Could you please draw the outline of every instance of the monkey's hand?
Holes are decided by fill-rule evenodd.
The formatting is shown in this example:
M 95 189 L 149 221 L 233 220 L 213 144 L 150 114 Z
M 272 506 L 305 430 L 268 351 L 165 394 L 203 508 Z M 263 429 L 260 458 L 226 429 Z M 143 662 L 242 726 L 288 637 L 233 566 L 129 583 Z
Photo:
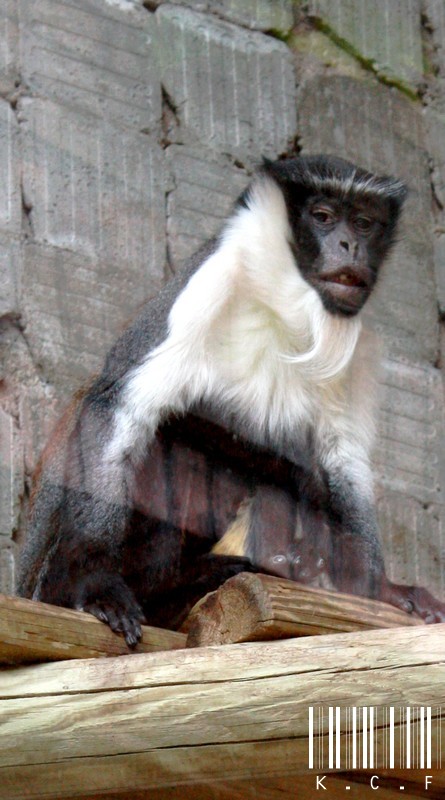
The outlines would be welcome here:
M 445 622 L 445 603 L 438 600 L 423 587 L 409 586 L 395 584 L 388 581 L 384 581 L 381 589 L 381 593 L 379 599 L 397 607 L 408 613 L 415 613 L 427 623 Z
M 141 623 L 145 621 L 144 614 L 133 593 L 119 574 L 109 573 L 95 573 L 86 576 L 81 580 L 75 606 L 77 610 L 82 610 L 91 614 L 101 621 L 109 625 L 114 632 L 123 634 L 127 644 L 130 648 L 134 648 L 142 636 Z

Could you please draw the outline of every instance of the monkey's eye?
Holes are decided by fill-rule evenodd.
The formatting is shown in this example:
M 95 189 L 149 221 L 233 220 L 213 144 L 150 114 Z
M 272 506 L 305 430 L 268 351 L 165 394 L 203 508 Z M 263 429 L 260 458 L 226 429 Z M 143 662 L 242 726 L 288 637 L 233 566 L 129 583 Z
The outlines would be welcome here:
M 311 211 L 312 218 L 319 224 L 324 225 L 329 225 L 335 222 L 335 217 L 333 213 L 329 210 L 324 208 L 320 208 L 314 207 Z
M 355 228 L 360 232 L 365 233 L 369 233 L 373 226 L 373 220 L 367 217 L 361 216 L 357 216 L 359 217 L 355 217 L 353 223 Z

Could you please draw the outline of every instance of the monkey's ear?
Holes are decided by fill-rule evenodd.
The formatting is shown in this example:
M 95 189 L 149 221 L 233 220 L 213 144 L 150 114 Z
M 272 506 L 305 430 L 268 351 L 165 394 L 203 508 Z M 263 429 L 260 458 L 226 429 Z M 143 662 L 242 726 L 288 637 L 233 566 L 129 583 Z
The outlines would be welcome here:
M 397 219 L 402 210 L 402 209 L 410 190 L 406 185 L 400 181 L 396 181 L 391 187 L 388 198 L 394 219 Z
M 262 164 L 259 169 L 259 173 L 268 176 L 272 178 L 281 186 L 288 184 L 291 180 L 288 168 L 285 161 L 273 161 L 262 155 Z
M 266 170 L 274 165 L 274 162 L 268 158 L 266 156 L 262 155 L 261 160 L 262 165 L 265 170 Z

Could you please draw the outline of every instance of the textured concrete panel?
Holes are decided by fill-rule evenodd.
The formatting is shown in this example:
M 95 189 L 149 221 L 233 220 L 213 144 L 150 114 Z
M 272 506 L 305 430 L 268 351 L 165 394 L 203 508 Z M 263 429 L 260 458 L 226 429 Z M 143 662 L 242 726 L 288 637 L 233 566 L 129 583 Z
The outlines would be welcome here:
M 25 246 L 24 271 L 24 315 L 27 339 L 35 360 L 42 368 L 47 379 L 57 388 L 65 393 L 73 390 L 83 381 L 99 370 L 106 352 L 156 284 L 145 270 L 125 268 L 119 265 L 57 248 L 33 244 Z
M 427 141 L 428 149 L 432 156 L 433 162 L 433 180 L 435 193 L 442 207 L 445 207 L 445 116 L 434 112 L 430 107 L 426 112 L 426 121 Z
M 176 0 L 175 5 L 188 6 L 196 11 L 213 13 L 219 17 L 252 29 L 268 31 L 272 30 L 281 33 L 287 33 L 292 27 L 294 20 L 294 11 L 293 0 L 254 0 Z M 157 5 L 161 5 L 164 0 L 154 0 Z
M 181 139 L 198 140 L 214 149 L 238 155 L 242 158 L 263 153 L 273 155 L 286 150 L 295 133 L 295 81 L 291 55 L 287 47 L 282 42 L 262 34 L 243 30 L 215 18 L 176 6 L 162 5 L 155 14 L 159 28 L 162 81 L 178 113 Z
M 434 57 L 437 61 L 439 65 L 441 74 L 445 75 L 445 5 L 444 0 L 424 0 L 423 7 L 423 12 L 429 28 L 432 38 L 435 52 Z
M 23 79 L 33 92 L 53 99 L 72 108 L 89 111 L 102 117 L 114 119 L 122 125 L 151 130 L 157 129 L 161 118 L 161 96 L 156 67 L 156 50 L 154 38 L 154 25 L 152 16 L 138 4 L 100 0 L 79 0 L 75 3 L 66 3 L 59 0 L 41 0 L 37 3 L 20 0 L 22 29 L 22 58 Z
M 18 316 L 20 308 L 18 296 L 22 270 L 21 263 L 21 246 L 19 242 L 12 240 L 5 236 L 0 236 L 0 317 L 7 315 Z
M 21 203 L 20 180 L 20 169 L 21 165 L 18 138 L 18 126 L 15 115 L 7 101 L 0 100 L 0 229 L 12 233 L 19 233 L 21 228 Z
M 421 503 L 444 503 L 443 491 L 445 486 L 444 435 L 443 385 L 440 371 L 427 365 L 415 365 L 396 360 L 385 360 L 380 389 L 379 440 L 375 455 L 375 462 L 381 483 L 392 491 L 411 496 Z
M 172 187 L 168 199 L 168 237 L 170 252 L 175 266 L 192 254 L 204 242 L 219 231 L 233 204 L 248 182 L 248 177 L 244 171 L 230 164 L 226 158 L 218 157 L 203 148 L 192 148 L 173 145 L 166 150 L 168 168 L 171 173 Z
M 15 562 L 13 553 L 10 548 L 2 548 L 0 551 L 0 592 L 11 595 L 14 593 L 15 583 Z
M 364 83 L 342 76 L 321 76 L 304 82 L 299 107 L 300 139 L 304 152 L 325 152 L 339 155 L 377 172 L 393 174 L 405 180 L 410 190 L 403 216 L 400 240 L 385 270 L 385 274 L 371 304 L 375 318 L 375 326 L 382 334 L 392 353 L 435 363 L 438 351 L 438 326 L 433 244 L 431 234 L 432 226 L 429 170 L 422 116 L 417 106 L 393 90 Z
M 17 4 L 17 0 L 2 0 L 0 11 L 0 92 L 5 94 L 13 91 L 19 77 L 19 38 Z
M 421 0 L 375 0 L 371 3 L 366 0 L 309 0 L 309 14 L 319 20 L 331 30 L 335 36 L 342 40 L 362 58 L 370 62 L 378 71 L 395 80 L 410 84 L 414 87 L 422 80 L 423 66 L 421 28 Z
M 54 427 L 58 421 L 62 412 L 70 401 L 72 396 L 72 388 L 73 380 L 65 386 L 56 389 L 47 382 L 34 379 L 27 384 L 23 384 L 19 402 L 19 423 L 23 438 L 24 461 L 26 474 L 32 475 L 45 446 Z
M 431 175 L 435 196 L 438 201 L 435 207 L 436 214 L 435 227 L 436 236 L 434 242 L 435 264 L 438 302 L 441 314 L 445 316 L 445 191 L 445 116 L 434 113 L 431 108 L 427 110 L 426 123 L 428 138 L 428 148 L 431 155 L 432 170 Z
M 426 365 L 415 365 L 393 360 L 386 360 L 382 374 L 378 428 L 379 434 L 375 457 L 379 519 L 384 547 L 390 574 L 395 581 L 424 584 L 431 590 L 443 595 L 445 588 L 445 555 L 444 528 L 445 514 L 444 495 L 445 481 L 444 440 L 445 436 L 442 377 L 440 371 Z
M 101 120 L 72 113 L 49 102 L 36 100 L 25 103 L 21 112 L 25 154 L 23 183 L 28 204 L 33 207 L 30 216 L 34 239 L 93 256 L 98 255 L 103 261 L 125 266 L 136 282 L 142 281 L 137 296 L 142 299 L 148 290 L 158 286 L 162 280 L 165 257 L 165 229 L 163 150 L 145 135 L 121 130 Z
M 423 585 L 433 593 L 445 599 L 444 507 L 432 504 L 427 506 L 406 495 L 388 492 L 383 492 L 378 501 L 378 514 L 387 567 L 390 578 L 396 582 Z
M 435 237 L 434 246 L 435 262 L 437 289 L 437 296 L 440 313 L 443 319 L 445 316 L 445 231 L 443 227 L 439 235 Z
M 23 490 L 23 452 L 22 441 L 15 420 L 0 407 L 0 537 L 5 536 L 10 537 L 17 525 L 17 520 L 20 496 Z

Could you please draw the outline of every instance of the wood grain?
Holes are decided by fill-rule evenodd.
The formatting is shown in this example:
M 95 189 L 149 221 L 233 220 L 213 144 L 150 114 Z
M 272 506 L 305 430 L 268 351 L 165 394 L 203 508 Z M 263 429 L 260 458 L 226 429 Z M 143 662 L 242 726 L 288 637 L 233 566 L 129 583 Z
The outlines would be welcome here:
M 225 582 L 219 589 L 203 598 L 192 610 L 183 627 L 188 633 L 187 646 L 192 647 L 205 645 L 276 639 L 329 633 L 393 627 L 423 625 L 422 620 L 381 602 L 313 588 L 283 579 L 260 574 L 242 573 Z
M 27 798 L 66 798 L 145 791 L 161 792 L 162 788 L 211 785 L 215 782 L 239 781 L 278 781 L 308 771 L 308 705 L 373 706 L 378 712 L 390 705 L 436 706 L 445 705 L 445 624 L 232 645 L 19 667 L 4 670 L 0 684 L 0 785 L 8 800 Z M 444 725 L 433 724 L 433 753 L 439 736 L 445 737 Z M 377 747 L 382 747 L 383 727 L 377 727 Z
M 4 664 L 113 656 L 121 654 L 128 654 L 129 650 L 122 636 L 115 634 L 105 625 L 89 614 L 16 597 L 11 597 L 0 594 L 0 663 Z M 136 648 L 136 652 L 149 652 L 184 647 L 186 638 L 183 634 L 144 625 L 142 640 Z

